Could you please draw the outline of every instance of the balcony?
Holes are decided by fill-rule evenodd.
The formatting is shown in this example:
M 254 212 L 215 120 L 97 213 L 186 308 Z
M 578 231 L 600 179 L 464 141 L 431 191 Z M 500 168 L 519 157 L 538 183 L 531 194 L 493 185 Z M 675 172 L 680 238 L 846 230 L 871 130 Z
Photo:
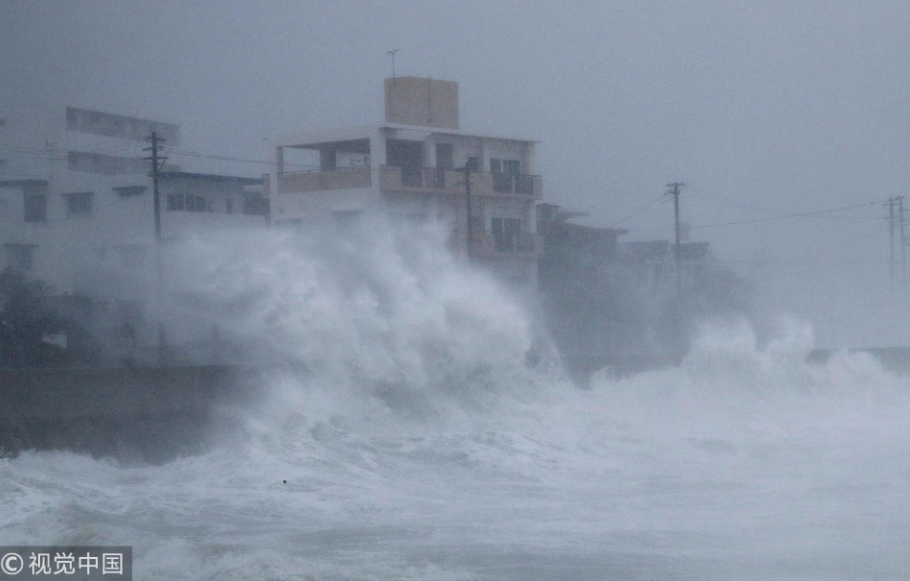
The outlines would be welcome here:
M 540 192 L 540 177 L 526 174 L 517 174 L 493 173 L 493 188 L 495 192 L 500 193 L 531 195 L 535 194 L 535 184 L 537 187 L 536 191 Z
M 473 235 L 472 253 L 477 257 L 497 257 L 501 258 L 513 256 L 520 257 L 539 257 L 543 255 L 543 238 L 535 233 L 522 232 L 515 236 L 497 238 L 492 233 L 480 232 Z
M 383 166 L 380 173 L 380 187 L 385 190 L 434 190 L 443 191 L 456 188 L 460 173 L 450 170 L 443 170 L 435 168 L 415 167 L 401 167 Z
M 320 170 L 283 173 L 278 176 L 278 193 L 291 193 L 362 188 L 369 188 L 372 183 L 370 166 L 361 166 L 360 167 L 342 168 L 326 171 L 318 171 Z
M 464 195 L 464 173 L 458 170 L 431 168 L 404 168 L 384 166 L 381 171 L 381 188 L 385 190 L 423 190 L 444 191 L 449 194 Z M 524 198 L 542 199 L 542 181 L 540 176 L 522 174 L 516 175 L 502 173 L 480 172 L 473 172 L 471 176 L 472 194 L 478 196 L 499 195 L 516 196 Z
M 401 167 L 383 166 L 379 171 L 379 183 L 382 190 L 433 192 L 464 196 L 464 173 L 458 170 L 418 167 Z M 322 171 L 318 170 L 282 173 L 278 177 L 278 193 L 293 193 L 361 188 L 367 188 L 372 186 L 371 168 L 367 166 Z M 542 199 L 542 178 L 536 175 L 481 172 L 471 172 L 472 196 L 503 196 L 527 199 Z

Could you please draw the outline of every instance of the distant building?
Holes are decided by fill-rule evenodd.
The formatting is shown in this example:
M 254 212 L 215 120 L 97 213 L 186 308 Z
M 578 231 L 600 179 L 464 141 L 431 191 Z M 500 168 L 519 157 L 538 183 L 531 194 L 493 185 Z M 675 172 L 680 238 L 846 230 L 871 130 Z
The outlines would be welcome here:
M 660 241 L 644 241 L 623 243 L 619 248 L 619 261 L 626 275 L 636 286 L 645 291 L 659 293 L 666 292 L 675 287 L 676 251 L 675 245 L 665 240 Z M 686 242 L 680 244 L 679 251 L 680 279 L 683 287 L 690 288 L 696 285 L 705 270 L 709 255 L 709 242 Z
M 539 271 L 541 303 L 553 336 L 571 372 L 584 376 L 607 365 L 622 370 L 642 369 L 659 360 L 674 360 L 682 343 L 675 334 L 681 326 L 668 322 L 666 305 L 673 303 L 676 295 L 675 246 L 666 240 L 629 242 L 619 242 L 619 237 L 628 233 L 625 229 L 592 227 L 571 223 L 571 219 L 585 214 L 563 210 L 554 204 L 538 204 L 538 231 L 544 241 L 544 253 L 540 260 Z M 702 288 L 709 248 L 708 243 L 682 243 L 680 248 L 681 283 L 687 294 L 705 293 Z
M 516 137 L 480 135 L 459 130 L 458 83 L 413 77 L 385 79 L 385 123 L 363 127 L 343 128 L 276 135 L 269 140 L 275 167 L 270 175 L 268 192 L 274 223 L 306 227 L 330 219 L 340 224 L 350 223 L 366 212 L 381 212 L 395 220 L 414 222 L 437 219 L 449 224 L 451 248 L 458 254 L 467 255 L 502 278 L 536 288 L 537 261 L 542 252 L 542 241 L 536 232 L 536 204 L 542 197 L 542 181 L 534 172 L 534 141 Z M 470 186 L 472 240 L 468 240 L 467 199 L 463 173 L 458 168 L 472 167 Z
M 607 279 L 616 274 L 618 242 L 618 237 L 629 232 L 626 230 L 585 226 L 569 222 L 571 218 L 586 215 L 580 212 L 567 212 L 554 204 L 538 204 L 538 233 L 542 236 L 544 244 L 544 253 L 540 260 L 539 267 L 540 288 L 543 293 L 557 288 L 571 278 L 583 277 L 589 285 L 596 279 L 599 284 L 606 284 Z
M 666 239 L 656 241 L 643 241 L 627 242 L 622 245 L 622 253 L 619 262 L 632 285 L 641 291 L 655 293 L 662 288 L 673 265 L 668 261 L 670 244 Z
M 152 315 L 149 301 L 154 283 L 154 208 L 145 141 L 154 130 L 169 149 L 180 146 L 179 125 L 62 105 L 0 105 L 0 269 L 10 267 L 52 284 L 60 296 L 79 306 L 100 336 L 117 344 L 121 334 L 140 347 L 157 341 L 148 322 Z M 162 212 L 162 236 L 166 243 L 185 237 L 191 231 L 208 228 L 264 226 L 266 209 L 261 193 L 261 179 L 184 172 L 172 161 L 166 161 L 160 181 L 160 201 Z

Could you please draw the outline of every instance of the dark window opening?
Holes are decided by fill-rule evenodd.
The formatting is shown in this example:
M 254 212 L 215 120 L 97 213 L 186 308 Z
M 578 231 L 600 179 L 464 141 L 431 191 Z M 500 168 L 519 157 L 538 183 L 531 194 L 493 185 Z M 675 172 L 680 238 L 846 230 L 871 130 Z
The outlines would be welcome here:
M 184 211 L 184 194 L 167 194 L 167 211 Z
M 37 246 L 29 244 L 5 244 L 7 266 L 12 269 L 22 272 L 28 272 L 33 268 L 34 262 L 34 256 Z
M 141 186 L 130 186 L 114 187 L 113 189 L 119 196 L 124 197 L 128 197 L 137 196 L 145 193 L 148 187 L 139 185 Z
M 251 215 L 264 216 L 268 214 L 269 210 L 269 200 L 265 198 L 260 194 L 256 193 L 245 193 L 243 199 L 243 213 L 246 215 Z
M 443 170 L 448 169 L 454 169 L 454 159 L 453 146 L 449 144 L 440 143 L 436 145 L 436 167 Z
M 81 192 L 79 193 L 73 193 L 65 194 L 67 209 L 67 217 L 91 216 L 93 208 L 93 192 Z
M 167 194 L 167 211 L 204 212 L 209 211 L 209 206 L 205 197 L 192 194 Z
M 501 193 L 511 193 L 513 190 L 513 183 L 521 182 L 520 175 L 520 162 L 516 160 L 491 159 L 490 162 L 491 173 L 493 174 L 494 190 Z
M 521 220 L 512 218 L 491 218 L 491 228 L 495 243 L 495 250 L 502 252 L 507 252 L 516 250 L 521 232 Z
M 24 220 L 27 222 L 47 222 L 47 196 L 43 194 L 27 194 L 24 199 Z

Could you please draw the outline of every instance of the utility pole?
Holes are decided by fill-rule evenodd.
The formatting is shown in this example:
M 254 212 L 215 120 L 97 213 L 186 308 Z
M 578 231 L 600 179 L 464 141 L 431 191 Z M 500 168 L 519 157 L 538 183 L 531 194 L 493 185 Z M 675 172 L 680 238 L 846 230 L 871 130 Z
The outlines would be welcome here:
M 895 247 L 894 243 L 895 231 L 895 206 L 897 202 L 897 198 L 891 197 L 883 204 L 888 207 L 889 211 L 888 221 L 889 225 L 889 245 L 890 249 L 889 272 L 889 278 L 891 290 L 893 291 L 895 274 Z
M 901 278 L 902 288 L 906 288 L 907 279 L 906 264 L 906 250 L 905 227 L 903 196 L 897 196 L 898 206 L 898 210 L 900 245 L 901 273 Z
M 391 56 L 392 64 L 392 78 L 395 79 L 396 77 L 395 62 L 395 58 L 396 54 L 401 49 L 396 49 L 388 51 L 387 50 L 387 54 Z
M 167 347 L 165 323 L 163 309 L 163 286 L 162 245 L 161 210 L 159 187 L 160 170 L 167 158 L 160 158 L 159 153 L 159 142 L 165 140 L 158 137 L 154 131 L 150 135 L 151 147 L 143 149 L 151 152 L 151 156 L 145 159 L 151 161 L 152 170 L 149 175 L 152 179 L 153 185 L 153 194 L 156 258 L 156 294 L 158 325 L 158 364 L 163 367 L 167 361 Z
M 472 212 L 471 179 L 471 174 L 474 168 L 471 163 L 466 163 L 464 167 L 460 169 L 464 174 L 464 181 L 466 196 L 467 220 L 467 258 L 470 263 L 472 259 L 473 229 Z
M 667 188 L 673 188 L 664 195 L 674 195 L 675 240 L 675 261 L 677 296 L 681 295 L 682 280 L 681 275 L 680 252 L 681 237 L 680 222 L 680 213 L 679 198 L 681 188 L 685 186 L 685 183 L 675 182 L 667 185 Z

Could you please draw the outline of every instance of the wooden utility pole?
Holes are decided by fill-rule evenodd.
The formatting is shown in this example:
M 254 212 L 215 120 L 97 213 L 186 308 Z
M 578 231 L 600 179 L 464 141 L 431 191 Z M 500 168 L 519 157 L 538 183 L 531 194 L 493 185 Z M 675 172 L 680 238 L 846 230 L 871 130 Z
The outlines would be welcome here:
M 897 196 L 898 206 L 899 232 L 900 248 L 901 270 L 901 278 L 902 288 L 906 288 L 907 279 L 906 262 L 906 246 L 905 229 L 904 206 L 903 202 L 904 196 Z
M 676 285 L 677 295 L 680 295 L 682 286 L 680 252 L 681 236 L 680 223 L 680 213 L 679 198 L 681 189 L 686 184 L 677 182 L 666 185 L 669 188 L 673 188 L 665 194 L 668 195 L 674 195 L 674 201 L 675 235 L 675 249 L 674 253 L 675 257 Z
M 395 50 L 391 50 L 387 51 L 387 54 L 391 56 L 392 66 L 392 78 L 394 79 L 396 78 L 395 59 L 396 54 L 401 49 L 393 49 Z
M 470 163 L 466 163 L 461 170 L 464 174 L 464 181 L 466 196 L 467 226 L 466 230 L 467 238 L 467 258 L 470 263 L 472 259 L 473 231 L 472 208 L 471 183 L 471 174 L 474 169 Z
M 894 242 L 895 234 L 895 206 L 897 203 L 897 198 L 891 197 L 884 203 L 889 209 L 888 221 L 889 225 L 889 246 L 890 250 L 889 271 L 889 279 L 891 290 L 893 291 L 895 275 L 895 246 Z
M 163 284 L 162 247 L 161 207 L 160 200 L 159 185 L 160 171 L 166 158 L 159 157 L 159 142 L 164 140 L 158 137 L 154 130 L 150 135 L 151 147 L 143 149 L 151 152 L 151 157 L 145 159 L 151 161 L 152 170 L 149 175 L 152 179 L 153 187 L 154 220 L 155 234 L 156 278 L 156 295 L 158 326 L 158 364 L 163 367 L 167 361 L 167 347 L 165 321 L 164 313 Z

